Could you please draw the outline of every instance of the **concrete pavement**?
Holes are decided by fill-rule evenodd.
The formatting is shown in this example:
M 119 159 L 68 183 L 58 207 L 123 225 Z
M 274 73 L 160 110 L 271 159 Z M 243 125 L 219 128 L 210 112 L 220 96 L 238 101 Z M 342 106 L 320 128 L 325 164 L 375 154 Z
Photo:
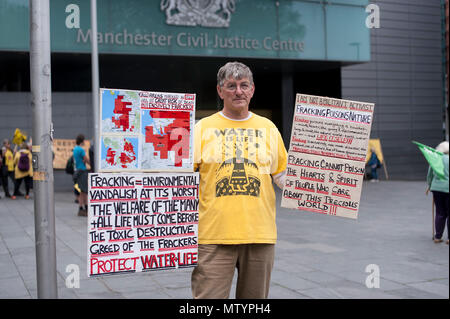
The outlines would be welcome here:
M 280 208 L 280 190 L 277 191 L 278 206 L 277 211 L 278 241 L 269 297 L 275 299 L 283 298 L 288 299 L 442 299 L 449 298 L 449 246 L 444 243 L 436 244 L 432 241 L 431 195 L 425 196 L 425 182 L 383 181 L 377 183 L 364 182 L 358 221 Z M 86 253 L 87 247 L 86 218 L 76 216 L 77 209 L 72 192 L 55 193 L 58 297 L 70 299 L 89 298 L 150 298 L 155 299 L 176 298 L 191 299 L 190 280 L 191 269 L 119 275 L 91 278 L 86 275 Z M 1 191 L 0 208 L 0 298 L 13 298 L 24 299 L 37 298 L 34 235 L 33 201 L 19 197 L 15 201 L 5 198 Z M 80 288 L 70 288 L 66 287 L 66 279 L 72 272 L 66 272 L 68 265 L 78 265 L 80 270 Z M 379 272 L 379 288 L 373 278 Z M 376 287 L 368 289 L 366 282 L 371 285 Z M 233 288 L 230 297 L 234 298 Z

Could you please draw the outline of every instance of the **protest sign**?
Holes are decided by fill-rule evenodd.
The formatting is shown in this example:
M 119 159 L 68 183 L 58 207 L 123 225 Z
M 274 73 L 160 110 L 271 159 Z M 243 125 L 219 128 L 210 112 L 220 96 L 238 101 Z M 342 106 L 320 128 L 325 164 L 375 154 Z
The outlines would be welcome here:
M 54 154 L 53 163 L 53 169 L 65 169 L 68 160 L 73 154 L 73 149 L 76 145 L 76 139 L 53 139 L 53 150 Z M 83 147 L 85 151 L 87 157 L 89 158 L 90 141 L 85 139 Z M 90 166 L 86 165 L 88 170 L 90 170 Z
M 359 203 L 368 144 L 373 116 L 374 104 L 316 96 L 297 94 L 288 158 L 286 182 L 283 191 L 281 206 L 331 215 L 356 219 L 359 208 Z
M 193 171 L 193 136 L 195 120 L 195 104 L 196 98 L 195 94 L 154 92 L 116 89 L 100 89 L 100 142 L 97 147 L 100 165 L 99 172 L 145 171 L 149 172 L 174 171 Z
M 88 201 L 89 205 L 87 242 L 88 246 L 87 270 L 89 276 L 183 268 L 196 266 L 197 262 L 198 228 L 198 189 L 199 177 L 198 173 L 122 173 L 118 174 L 106 173 L 90 173 L 88 181 Z

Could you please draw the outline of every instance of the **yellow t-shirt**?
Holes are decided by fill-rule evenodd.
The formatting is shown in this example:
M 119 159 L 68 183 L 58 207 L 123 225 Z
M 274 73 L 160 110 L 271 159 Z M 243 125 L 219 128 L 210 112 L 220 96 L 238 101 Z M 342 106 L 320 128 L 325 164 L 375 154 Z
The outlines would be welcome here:
M 14 159 L 12 151 L 9 149 L 7 149 L 5 153 L 5 164 L 8 168 L 9 173 L 14 171 Z
M 225 118 L 221 113 L 216 113 L 199 121 L 195 126 L 195 168 L 200 174 L 199 203 L 199 244 L 236 244 L 259 243 L 275 243 L 277 238 L 276 223 L 275 193 L 271 176 L 285 171 L 287 162 L 287 153 L 281 135 L 276 127 L 270 120 L 252 113 L 250 118 L 242 121 L 238 121 Z

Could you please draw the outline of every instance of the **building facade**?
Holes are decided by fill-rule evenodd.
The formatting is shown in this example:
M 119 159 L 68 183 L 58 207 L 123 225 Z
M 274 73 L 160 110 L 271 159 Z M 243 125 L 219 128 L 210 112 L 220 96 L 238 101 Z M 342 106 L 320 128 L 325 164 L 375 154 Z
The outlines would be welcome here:
M 254 73 L 256 89 L 251 105 L 253 111 L 268 117 L 277 125 L 288 147 L 296 92 L 376 103 L 371 137 L 380 138 L 390 179 L 425 179 L 427 164 L 411 141 L 415 140 L 434 147 L 445 138 L 445 69 L 441 66 L 445 52 L 442 37 L 442 6 L 439 0 L 426 1 L 388 0 L 382 1 L 348 0 L 323 1 L 315 0 L 291 0 L 269 1 L 246 0 L 208 1 L 169 0 L 153 1 L 138 0 L 128 1 L 98 1 L 98 32 L 100 75 L 100 87 L 171 92 L 197 93 L 197 119 L 221 109 L 215 87 L 217 69 L 228 61 L 239 60 L 250 66 Z M 91 37 L 89 0 L 51 1 L 52 91 L 52 109 L 55 138 L 73 138 L 80 133 L 93 138 L 93 127 L 91 98 L 90 41 Z M 29 73 L 29 13 L 27 0 L 0 0 L 0 138 L 11 138 L 16 127 L 32 134 Z M 70 178 L 62 171 L 55 171 L 55 189 L 71 189 Z

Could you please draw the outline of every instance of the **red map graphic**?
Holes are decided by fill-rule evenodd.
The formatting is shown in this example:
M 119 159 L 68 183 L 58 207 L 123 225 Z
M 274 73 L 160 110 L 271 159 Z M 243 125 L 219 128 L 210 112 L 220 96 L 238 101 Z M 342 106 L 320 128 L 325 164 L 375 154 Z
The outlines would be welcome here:
M 124 96 L 122 95 L 118 95 L 118 96 L 115 100 L 114 114 L 120 115 L 116 117 L 112 117 L 112 121 L 116 126 L 118 128 L 122 127 L 122 130 L 125 131 L 129 130 L 129 114 L 132 109 L 132 108 L 126 106 L 133 104 L 130 102 L 126 102 L 122 101 L 122 100 Z M 134 126 L 130 127 L 133 131 L 134 127 Z
M 121 164 L 122 168 L 127 168 L 127 166 L 126 164 L 133 162 L 136 158 L 134 148 L 132 144 L 124 139 L 124 152 L 121 152 L 119 159 Z
M 124 139 L 124 147 L 123 152 L 120 153 L 119 160 L 122 167 L 123 168 L 127 168 L 127 164 L 133 162 L 136 158 L 134 148 L 132 144 Z M 116 164 L 115 159 L 116 151 L 112 150 L 112 148 L 108 148 L 106 158 L 106 162 L 110 164 L 110 165 L 114 165 Z
M 154 134 L 153 126 L 145 126 L 145 142 L 153 144 L 155 151 L 160 151 L 160 159 L 167 159 L 169 150 L 175 152 L 175 167 L 181 167 L 183 158 L 189 158 L 190 154 L 189 150 L 190 134 L 190 113 L 182 111 L 151 111 L 149 111 L 152 118 L 174 119 L 173 123 L 164 127 L 163 131 L 160 130 L 161 134 Z M 170 135 L 173 131 L 173 136 Z
M 106 162 L 110 164 L 111 165 L 115 165 L 115 157 L 116 151 L 114 151 L 110 148 L 108 148 L 106 158 Z

